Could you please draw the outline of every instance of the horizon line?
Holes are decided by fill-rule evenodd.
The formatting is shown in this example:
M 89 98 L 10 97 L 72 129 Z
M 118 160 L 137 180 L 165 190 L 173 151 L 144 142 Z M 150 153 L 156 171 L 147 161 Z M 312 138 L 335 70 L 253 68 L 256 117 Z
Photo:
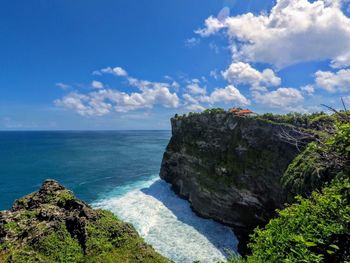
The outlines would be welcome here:
M 14 130 L 8 129 L 10 130 L 4 130 L 0 129 L 0 132 L 71 132 L 97 132 L 116 131 L 171 131 L 171 129 L 55 129 L 57 130 L 51 129 L 53 130 L 48 129 L 28 130 Z

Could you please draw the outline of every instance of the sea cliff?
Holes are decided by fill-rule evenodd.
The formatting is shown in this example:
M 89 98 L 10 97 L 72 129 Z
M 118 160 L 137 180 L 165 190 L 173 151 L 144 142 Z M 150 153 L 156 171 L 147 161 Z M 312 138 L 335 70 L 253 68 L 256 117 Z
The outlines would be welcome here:
M 281 177 L 288 166 L 298 153 L 297 147 L 292 145 L 282 138 L 281 134 L 294 132 L 294 126 L 275 123 L 254 117 L 240 117 L 228 112 L 214 113 L 209 112 L 185 117 L 171 118 L 172 136 L 163 157 L 160 174 L 161 178 L 172 184 L 174 191 L 184 198 L 189 200 L 195 212 L 204 217 L 211 218 L 233 227 L 241 242 L 240 252 L 244 253 L 244 249 L 248 236 L 256 226 L 266 224 L 275 214 L 276 208 L 281 208 L 286 199 L 281 184 Z

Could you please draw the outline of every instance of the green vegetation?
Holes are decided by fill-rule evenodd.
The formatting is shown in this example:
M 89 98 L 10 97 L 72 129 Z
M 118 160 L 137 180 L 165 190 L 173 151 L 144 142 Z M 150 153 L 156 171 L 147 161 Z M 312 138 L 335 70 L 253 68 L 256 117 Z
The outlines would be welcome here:
M 86 228 L 88 233 L 86 245 L 84 249 L 77 238 L 71 236 L 64 222 L 53 228 L 47 226 L 42 229 L 39 237 L 32 242 L 21 244 L 10 242 L 4 242 L 0 247 L 0 256 L 1 262 L 14 262 L 18 263 L 37 262 L 109 262 L 169 262 L 158 254 L 140 238 L 132 226 L 119 221 L 112 213 L 101 210 L 97 210 L 99 220 L 95 222 L 88 222 Z M 5 225 L 5 228 L 12 230 L 10 231 L 18 232 L 20 227 L 16 223 L 12 222 Z
M 305 197 L 296 196 L 294 204 L 278 212 L 278 216 L 270 221 L 264 228 L 257 228 L 251 236 L 251 242 L 249 246 L 253 253 L 244 259 L 234 259 L 230 262 L 318 262 L 350 262 L 350 183 L 349 179 L 350 173 L 350 119 L 348 111 L 332 117 L 333 128 L 331 133 L 309 144 L 303 152 L 294 159 L 283 176 L 283 184 L 291 198 L 297 194 Z M 328 117 L 318 116 L 308 123 L 303 123 L 307 125 L 330 119 Z
M 314 192 L 309 199 L 298 198 L 298 203 L 294 204 L 279 212 L 279 216 L 275 219 L 272 219 L 264 229 L 257 228 L 252 236 L 252 242 L 249 247 L 252 249 L 252 255 L 240 260 L 233 260 L 232 262 L 310 262 L 346 262 L 350 260 L 349 248 L 350 244 L 350 183 L 348 179 L 343 180 L 336 180 L 329 186 L 325 187 L 322 193 Z
M 290 124 L 297 127 L 310 128 L 315 128 L 317 129 L 319 123 L 323 124 L 325 123 L 329 123 L 333 124 L 334 118 L 333 116 L 325 114 L 324 112 L 319 112 L 311 114 L 307 114 L 297 113 L 293 112 L 295 113 L 290 113 L 282 115 L 275 114 L 269 113 L 263 114 L 256 117 L 257 119 L 266 120 L 275 123 L 279 123 Z
M 174 118 L 177 120 L 185 119 L 185 118 L 189 117 L 196 116 L 204 114 L 210 114 L 225 113 L 226 111 L 222 108 L 213 108 L 211 109 L 207 109 L 201 112 L 189 112 L 188 114 L 184 114 L 182 115 L 175 114 Z
M 40 191 L 29 195 L 19 200 L 14 206 L 13 210 L 1 212 L 0 219 L 4 224 L 0 224 L 0 263 L 28 263 L 37 262 L 54 263 L 58 262 L 71 263 L 119 262 L 164 263 L 169 261 L 156 252 L 151 246 L 147 245 L 132 226 L 121 221 L 110 212 L 102 210 L 95 210 L 75 198 L 71 191 L 65 189 L 56 182 L 49 182 L 44 184 Z
M 283 176 L 282 182 L 290 198 L 296 195 L 308 196 L 314 189 L 319 189 L 334 178 L 342 171 L 348 170 L 350 153 L 350 122 L 337 122 L 334 126 L 334 134 L 323 137 L 314 142 L 310 143 L 302 153 L 294 159 Z

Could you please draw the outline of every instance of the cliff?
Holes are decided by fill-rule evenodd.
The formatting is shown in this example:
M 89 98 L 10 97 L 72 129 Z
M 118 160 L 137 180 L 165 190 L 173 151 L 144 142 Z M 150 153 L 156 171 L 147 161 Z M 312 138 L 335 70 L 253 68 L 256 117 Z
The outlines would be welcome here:
M 87 204 L 74 197 L 73 193 L 66 189 L 55 181 L 49 179 L 43 183 L 39 191 L 28 195 L 16 201 L 11 210 L 0 212 L 0 262 L 109 262 L 170 262 L 154 251 L 152 247 L 144 243 L 132 226 L 117 219 L 112 213 L 101 210 L 94 210 Z
M 172 137 L 165 151 L 160 172 L 160 177 L 172 184 L 174 191 L 184 198 L 189 200 L 195 212 L 204 217 L 211 218 L 228 225 L 232 226 L 239 237 L 242 244 L 246 243 L 247 236 L 257 225 L 265 225 L 275 214 L 275 208 L 281 208 L 285 200 L 280 179 L 290 163 L 298 153 L 297 148 L 281 139 L 281 131 L 293 133 L 292 126 L 279 124 L 253 117 L 239 117 L 229 113 L 204 113 L 185 117 L 171 118 L 172 130 Z

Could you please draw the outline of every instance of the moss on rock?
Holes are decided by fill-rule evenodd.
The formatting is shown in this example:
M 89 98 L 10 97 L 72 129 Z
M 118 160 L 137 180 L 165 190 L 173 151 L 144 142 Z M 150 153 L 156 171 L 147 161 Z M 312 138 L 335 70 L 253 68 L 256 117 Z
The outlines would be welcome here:
M 121 221 L 110 212 L 101 210 L 95 210 L 85 203 L 75 198 L 72 192 L 52 180 L 47 180 L 39 191 L 17 200 L 10 211 L 0 212 L 0 262 L 28 263 L 33 262 L 95 262 L 145 262 L 149 263 L 156 262 L 170 262 L 157 253 L 151 246 L 147 245 L 132 226 Z

